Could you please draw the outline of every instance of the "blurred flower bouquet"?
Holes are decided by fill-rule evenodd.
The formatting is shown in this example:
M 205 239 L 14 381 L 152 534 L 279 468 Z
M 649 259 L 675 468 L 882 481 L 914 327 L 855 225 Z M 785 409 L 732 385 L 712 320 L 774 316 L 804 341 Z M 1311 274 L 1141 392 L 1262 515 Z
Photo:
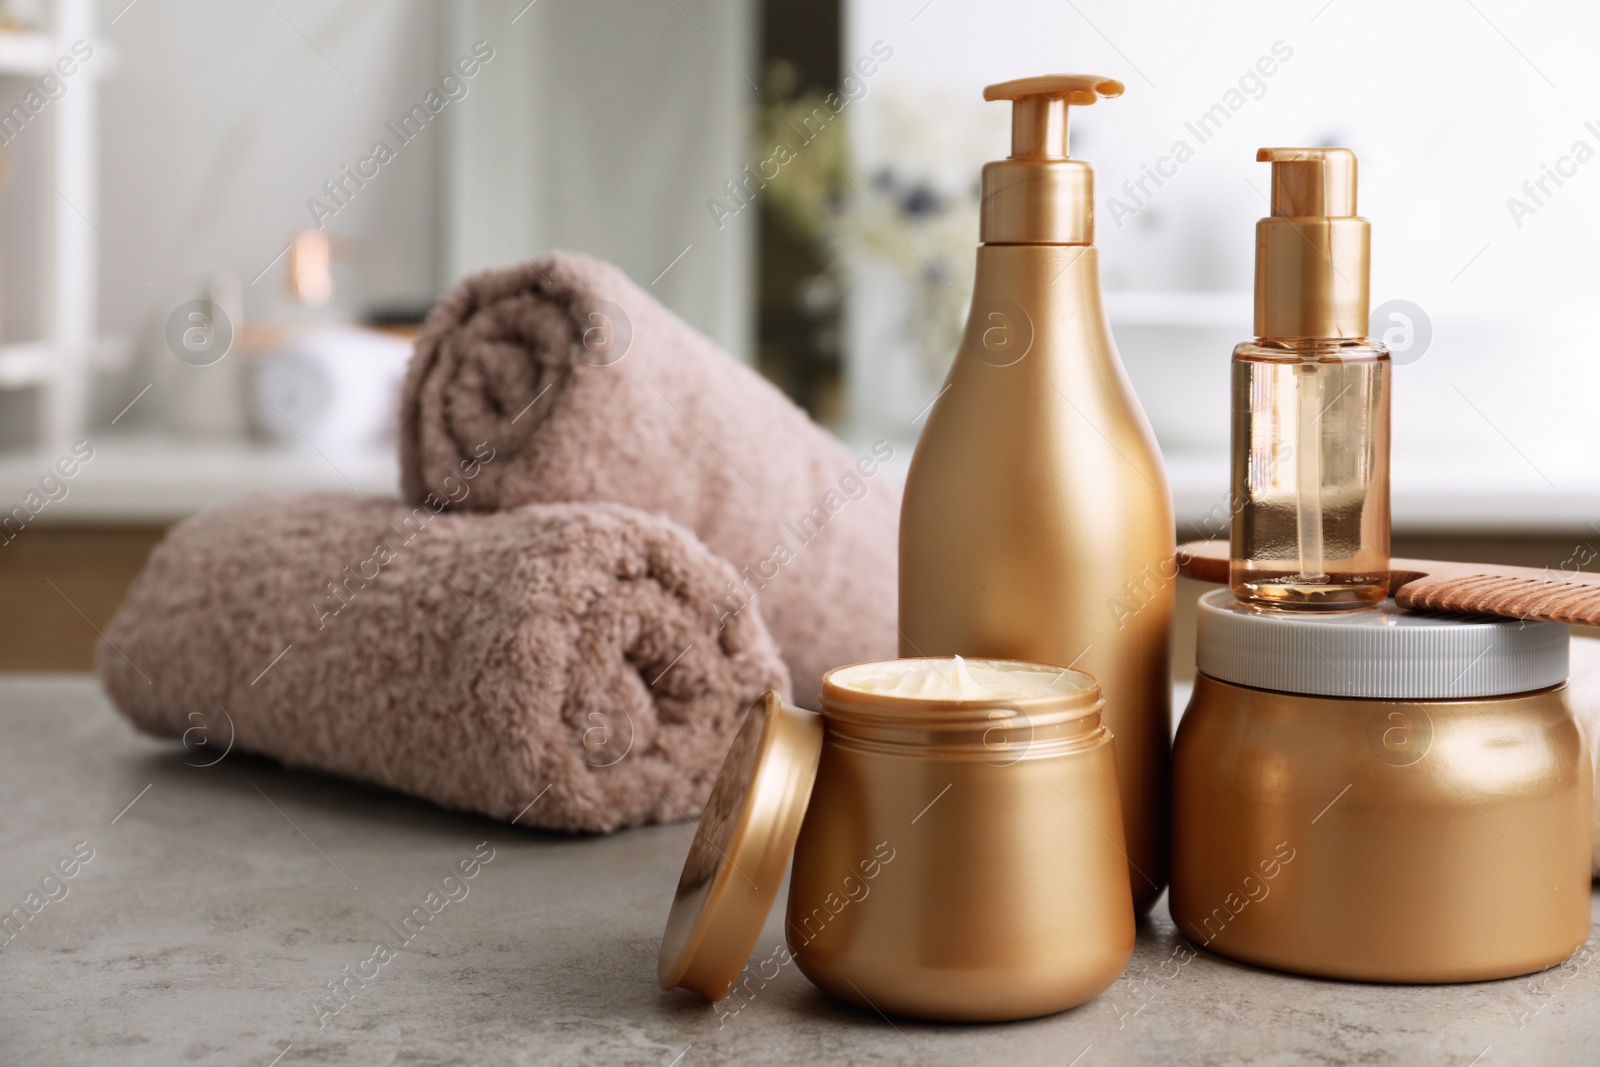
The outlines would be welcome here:
M 899 282 L 899 330 L 924 382 L 938 383 L 959 341 L 973 284 L 979 208 L 979 168 L 996 143 L 1004 143 L 1003 114 L 934 87 L 918 90 L 913 98 L 903 89 L 880 87 L 842 111 L 847 126 L 807 143 L 763 194 L 796 235 L 816 246 L 827 268 L 810 286 L 816 299 L 838 301 L 851 286 L 850 267 L 869 263 L 883 268 Z M 822 93 L 794 93 L 792 73 L 774 65 L 757 133 L 763 146 L 795 140 L 795 133 L 823 102 Z

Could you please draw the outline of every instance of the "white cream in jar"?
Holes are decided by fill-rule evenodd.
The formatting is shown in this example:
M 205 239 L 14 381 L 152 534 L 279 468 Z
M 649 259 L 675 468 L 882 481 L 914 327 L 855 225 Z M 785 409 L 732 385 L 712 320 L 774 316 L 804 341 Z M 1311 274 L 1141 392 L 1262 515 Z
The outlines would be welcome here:
M 904 697 L 930 701 L 1023 700 L 1074 693 L 1093 681 L 1080 672 L 1036 664 L 1005 660 L 969 659 L 959 657 L 903 659 L 860 664 L 835 671 L 830 676 L 834 685 L 866 694 Z

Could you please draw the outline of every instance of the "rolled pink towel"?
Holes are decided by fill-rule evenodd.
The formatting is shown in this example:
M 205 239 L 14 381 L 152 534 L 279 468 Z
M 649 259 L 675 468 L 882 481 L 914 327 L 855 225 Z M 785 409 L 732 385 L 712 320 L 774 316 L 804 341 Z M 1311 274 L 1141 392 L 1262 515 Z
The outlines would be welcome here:
M 431 313 L 418 340 L 405 385 L 401 417 L 402 480 L 407 499 L 419 500 L 487 438 L 501 455 L 462 507 L 493 510 L 532 502 L 615 501 L 669 517 L 689 528 L 740 571 L 716 596 L 721 611 L 735 615 L 755 601 L 788 662 L 800 702 L 813 702 L 824 670 L 846 663 L 894 656 L 899 492 L 880 469 L 894 451 L 885 441 L 856 457 L 758 374 L 724 353 L 608 264 L 577 255 L 559 252 L 509 269 L 485 271 L 461 282 Z
M 543 827 L 592 831 L 684 818 L 700 811 L 745 709 L 767 689 L 788 690 L 787 670 L 757 613 L 747 612 L 720 627 L 711 599 L 732 569 L 674 523 L 624 507 L 599 505 L 530 506 L 486 516 L 434 514 L 443 497 L 416 508 L 379 499 L 261 496 L 206 512 L 175 527 L 155 550 L 98 647 L 98 670 L 117 709 L 147 733 L 207 741 L 207 754 L 235 748 L 389 787 L 451 807 Z

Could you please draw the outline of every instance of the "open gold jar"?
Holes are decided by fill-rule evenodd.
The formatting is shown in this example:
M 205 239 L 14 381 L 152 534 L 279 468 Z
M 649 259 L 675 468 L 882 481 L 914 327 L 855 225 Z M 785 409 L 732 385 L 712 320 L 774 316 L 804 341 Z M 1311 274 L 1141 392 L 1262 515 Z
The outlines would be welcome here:
M 1135 932 L 1111 735 L 1101 722 L 1099 686 L 1082 672 L 1008 661 L 902 660 L 837 668 L 824 676 L 820 715 L 787 706 L 771 693 L 751 711 L 722 768 L 685 866 L 662 944 L 660 978 L 664 988 L 683 986 L 717 1001 L 734 989 L 777 893 L 785 864 L 794 855 L 785 933 L 790 957 L 811 981 L 834 996 L 882 1012 L 948 1020 L 1006 1020 L 1049 1014 L 1088 1001 L 1117 979 L 1131 956 Z

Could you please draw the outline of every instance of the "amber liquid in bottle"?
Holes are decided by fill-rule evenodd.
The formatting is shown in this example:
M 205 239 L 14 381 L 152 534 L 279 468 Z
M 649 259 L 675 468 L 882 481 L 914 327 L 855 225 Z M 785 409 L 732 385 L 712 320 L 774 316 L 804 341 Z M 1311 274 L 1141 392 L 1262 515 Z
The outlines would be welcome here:
M 1351 610 L 1379 603 L 1387 596 L 1390 534 L 1389 495 L 1389 354 L 1385 346 L 1363 339 L 1297 340 L 1244 342 L 1233 351 L 1232 589 L 1241 600 L 1282 609 L 1325 611 Z

